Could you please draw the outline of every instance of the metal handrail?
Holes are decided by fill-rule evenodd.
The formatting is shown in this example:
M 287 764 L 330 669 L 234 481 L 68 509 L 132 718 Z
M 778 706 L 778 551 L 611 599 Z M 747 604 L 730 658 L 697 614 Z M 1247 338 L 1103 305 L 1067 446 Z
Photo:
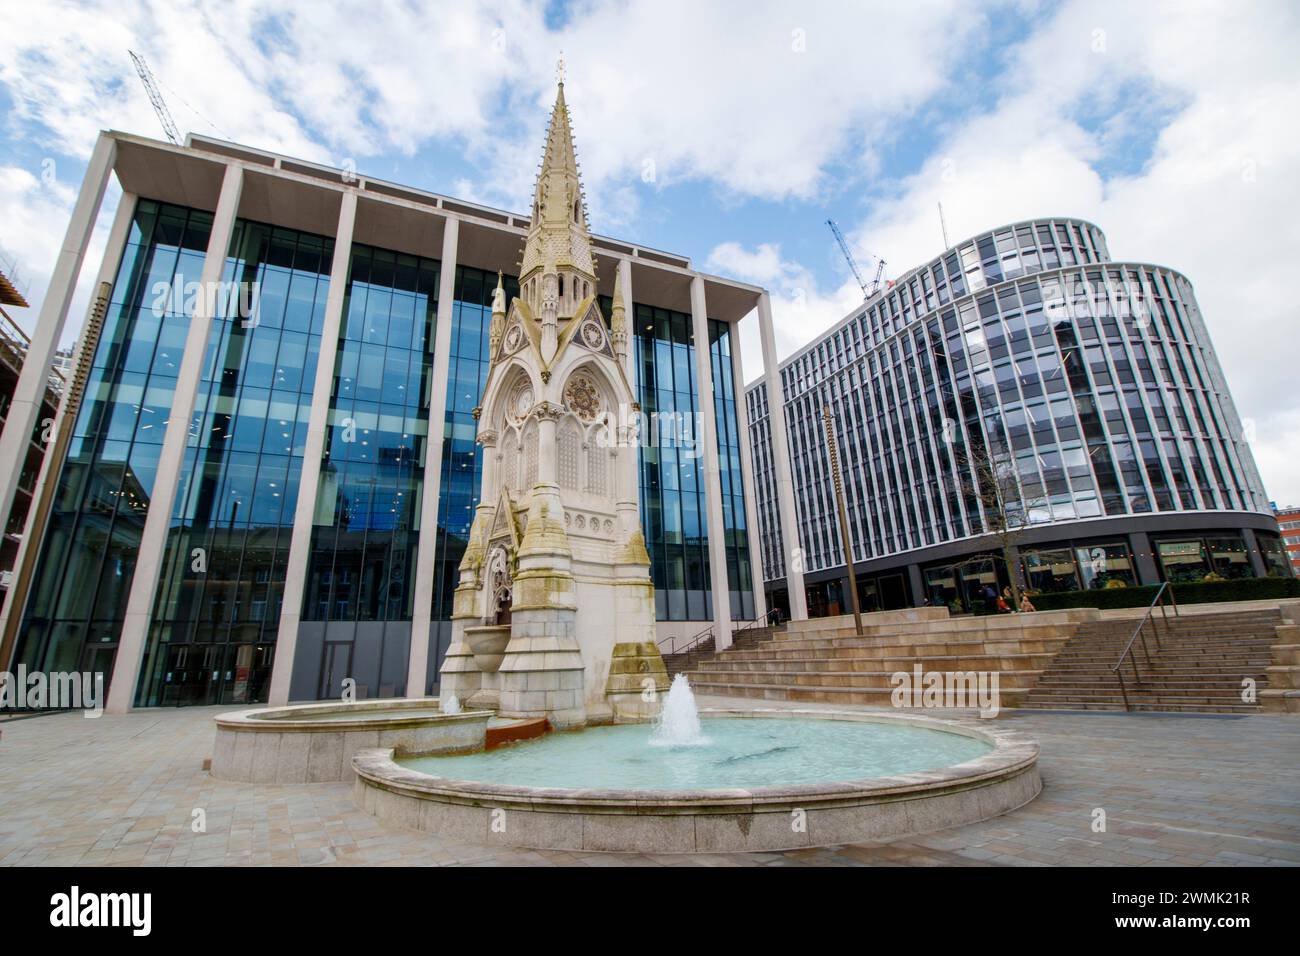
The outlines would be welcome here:
M 697 634 L 692 636 L 679 651 L 676 646 L 676 636 L 671 636 L 658 643 L 661 653 L 673 654 L 684 653 L 713 635 L 714 625 L 710 625 Z M 773 625 L 779 624 L 780 608 L 771 608 L 761 616 L 734 630 L 733 636 L 761 625 L 766 626 L 775 614 L 777 619 Z M 662 650 L 665 644 L 669 645 L 667 652 Z
M 747 623 L 733 631 L 733 635 L 761 626 L 767 627 L 770 619 L 775 615 L 777 619 L 770 626 L 777 626 L 781 623 L 780 618 L 780 609 L 775 607 L 770 609 L 761 616 Z
M 1140 685 L 1142 681 L 1136 658 L 1132 653 L 1134 644 L 1141 635 L 1143 652 L 1149 671 L 1152 667 L 1149 649 L 1144 632 L 1145 625 L 1151 619 L 1154 608 L 1158 603 L 1161 609 L 1162 627 L 1153 629 L 1158 652 L 1163 649 L 1160 636 L 1161 629 L 1168 635 L 1168 616 L 1164 601 L 1166 592 L 1175 611 L 1175 616 L 1181 616 L 1170 582 L 1166 581 L 1162 583 L 1112 669 L 1118 678 L 1126 712 L 1131 709 L 1123 672 L 1123 665 L 1127 657 L 1132 667 L 1135 684 Z
M 676 645 L 676 636 L 671 636 L 658 643 L 662 655 L 663 644 L 667 643 L 670 645 L 667 653 L 671 655 L 688 651 L 713 633 L 713 623 L 697 634 L 692 636 L 681 650 L 677 650 Z

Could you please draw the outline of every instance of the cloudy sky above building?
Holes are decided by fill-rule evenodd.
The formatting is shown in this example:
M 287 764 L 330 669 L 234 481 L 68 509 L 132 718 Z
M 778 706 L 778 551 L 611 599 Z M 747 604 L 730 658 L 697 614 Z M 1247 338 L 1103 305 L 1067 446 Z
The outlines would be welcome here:
M 39 304 L 96 131 L 111 128 L 161 138 L 161 131 L 126 51 L 147 57 L 179 127 L 511 209 L 526 209 L 561 53 L 595 230 L 690 256 L 698 266 L 770 287 L 783 357 L 847 314 L 862 298 L 824 222 L 835 217 L 868 273 L 880 255 L 894 276 L 941 252 L 940 201 L 953 242 L 998 225 L 1034 216 L 1079 216 L 1100 225 L 1115 257 L 1172 266 L 1192 280 L 1271 497 L 1300 503 L 1300 391 L 1294 387 L 1294 342 L 1300 321 L 1290 289 L 1300 221 L 1300 9 L 1290 2 L 1039 2 L 800 3 L 636 0 L 545 3 L 200 2 L 131 0 L 78 4 L 0 0 L 9 29 L 0 36 L 0 245 L 17 260 L 30 301 Z M 747 378 L 760 369 L 752 320 L 742 332 Z M 117 195 L 106 202 L 93 259 L 97 261 Z M 84 289 L 70 327 L 80 326 Z M 36 308 L 14 316 L 30 326 Z

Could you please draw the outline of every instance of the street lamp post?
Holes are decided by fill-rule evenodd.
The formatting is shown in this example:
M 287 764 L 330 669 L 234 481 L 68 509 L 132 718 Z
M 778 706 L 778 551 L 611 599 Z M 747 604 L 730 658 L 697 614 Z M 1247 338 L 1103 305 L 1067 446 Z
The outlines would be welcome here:
M 863 636 L 863 627 L 852 551 L 847 509 L 838 458 L 835 431 L 830 406 L 823 406 L 823 418 L 827 441 L 829 459 L 834 489 L 838 505 L 843 553 L 845 558 L 855 624 L 855 631 L 858 636 Z

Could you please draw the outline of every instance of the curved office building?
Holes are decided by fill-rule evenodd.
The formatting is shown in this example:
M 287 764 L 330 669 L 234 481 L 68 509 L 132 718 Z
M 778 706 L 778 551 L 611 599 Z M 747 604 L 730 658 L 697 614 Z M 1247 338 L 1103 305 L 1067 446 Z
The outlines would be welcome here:
M 1169 267 L 1111 260 L 1102 230 L 1085 221 L 1047 218 L 1000 227 L 964 241 L 900 278 L 780 366 L 799 541 L 798 552 L 781 539 L 768 386 L 761 381 L 747 391 L 760 519 L 760 546 L 769 601 L 788 608 L 801 571 L 810 615 L 836 613 L 848 607 L 847 582 L 822 420 L 822 408 L 830 406 L 837 426 L 856 572 L 864 610 L 935 602 L 966 607 L 985 585 L 1007 577 L 998 562 L 982 560 L 1000 511 L 1023 528 L 1018 541 L 1024 579 L 1033 590 L 1058 591 L 1151 582 L 1290 574 L 1274 518 L 1189 280 Z M 980 492 L 980 472 L 1006 494 Z

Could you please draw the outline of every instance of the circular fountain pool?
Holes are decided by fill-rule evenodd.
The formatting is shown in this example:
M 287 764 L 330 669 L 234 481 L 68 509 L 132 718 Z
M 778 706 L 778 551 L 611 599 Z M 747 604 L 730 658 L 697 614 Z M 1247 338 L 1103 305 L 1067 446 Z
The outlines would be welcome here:
M 689 791 L 800 785 L 888 776 L 945 767 L 970 761 L 994 750 L 994 744 L 969 736 L 909 725 L 766 717 L 751 719 L 704 719 L 701 742 L 691 745 L 656 745 L 654 726 L 647 724 L 605 726 L 574 733 L 555 734 L 491 751 L 459 755 L 397 758 L 399 766 L 438 777 L 482 783 L 561 789 L 603 789 Z
M 444 757 L 396 758 L 390 749 L 363 750 L 352 759 L 357 804 L 385 821 L 471 842 L 543 848 L 671 853 L 783 849 L 885 840 L 986 819 L 1019 807 L 1039 794 L 1038 747 L 1029 737 L 979 721 L 958 721 L 892 713 L 728 709 L 701 712 L 705 743 L 695 746 L 652 747 L 649 725 L 590 728 L 483 753 Z
M 352 756 L 360 750 L 384 746 L 401 755 L 473 751 L 483 749 L 491 713 L 486 711 L 442 711 L 436 698 L 405 698 L 307 704 L 245 710 L 217 715 L 211 770 L 213 776 L 227 780 L 261 783 L 300 783 L 350 780 Z

